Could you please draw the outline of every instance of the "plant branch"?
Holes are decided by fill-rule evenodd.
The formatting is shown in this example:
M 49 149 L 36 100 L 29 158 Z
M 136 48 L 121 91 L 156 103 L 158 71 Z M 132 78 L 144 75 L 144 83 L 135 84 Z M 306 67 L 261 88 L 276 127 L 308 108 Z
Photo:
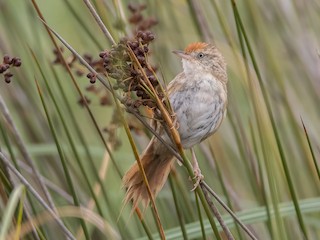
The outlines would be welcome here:
M 208 191 L 203 187 L 202 189 L 204 193 L 206 200 L 213 213 L 219 222 L 224 232 L 225 233 L 228 240 L 234 240 L 234 236 L 233 238 L 232 234 L 229 229 L 224 222 L 218 210 L 214 204 L 211 200 L 209 196 Z
M 54 210 L 55 206 L 53 201 L 46 186 L 41 178 L 41 176 L 31 158 L 30 154 L 29 154 L 20 134 L 17 128 L 12 119 L 9 111 L 1 95 L 0 96 L 0 112 L 1 110 L 3 116 L 7 123 L 10 127 L 12 133 L 16 141 L 19 150 L 29 166 L 30 166 L 34 174 L 34 177 L 39 185 L 45 196 L 48 202 L 51 209 Z
M 45 202 L 37 192 L 21 174 L 10 162 L 1 151 L 0 153 L 0 158 L 4 163 L 17 177 L 26 187 L 31 193 L 39 202 L 52 216 L 65 234 L 69 239 L 76 239 L 72 234 L 67 228 L 59 217 L 56 213 L 56 212 L 52 210 L 50 206 Z
M 105 26 L 100 17 L 97 13 L 96 11 L 89 0 L 83 0 L 92 15 L 101 29 L 104 34 L 109 40 L 112 44 L 116 44 L 116 43 L 108 30 Z
M 32 0 L 39 16 L 41 22 L 44 24 L 47 31 L 58 53 L 59 57 L 62 61 L 63 62 L 63 66 L 65 66 L 76 89 L 81 98 L 81 99 L 85 99 L 71 71 L 69 66 L 66 61 L 62 55 L 61 51 L 53 37 L 52 33 L 73 53 L 74 53 L 78 60 L 88 69 L 93 73 L 97 75 L 97 77 L 102 84 L 108 89 L 111 90 L 111 85 L 90 66 L 72 47 L 52 29 L 48 26 L 43 17 L 40 11 L 40 10 L 34 1 L 35 0 Z M 121 173 L 119 168 L 116 163 L 109 147 L 106 143 L 97 123 L 90 108 L 89 108 L 88 104 L 84 105 L 87 110 L 90 117 L 98 133 L 101 140 L 109 155 L 112 162 L 115 167 L 118 174 L 121 178 Z
M 221 199 L 208 185 L 206 182 L 203 181 L 200 183 L 201 187 L 201 188 L 205 188 L 221 205 L 234 219 L 240 226 L 250 237 L 253 240 L 257 240 L 257 239 L 251 232 L 240 220 L 233 212 Z

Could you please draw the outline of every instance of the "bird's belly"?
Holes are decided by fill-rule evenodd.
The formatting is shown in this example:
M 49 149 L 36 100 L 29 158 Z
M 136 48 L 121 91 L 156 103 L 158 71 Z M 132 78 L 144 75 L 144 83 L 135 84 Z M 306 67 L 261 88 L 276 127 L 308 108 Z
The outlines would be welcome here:
M 224 115 L 225 107 L 225 103 L 219 94 L 214 92 L 205 90 L 199 91 L 188 90 L 175 94 L 170 99 L 170 101 L 174 110 L 176 114 L 178 125 L 178 131 L 180 135 L 181 141 L 184 148 L 190 148 L 194 145 L 199 143 L 215 132 L 220 125 L 223 119 Z

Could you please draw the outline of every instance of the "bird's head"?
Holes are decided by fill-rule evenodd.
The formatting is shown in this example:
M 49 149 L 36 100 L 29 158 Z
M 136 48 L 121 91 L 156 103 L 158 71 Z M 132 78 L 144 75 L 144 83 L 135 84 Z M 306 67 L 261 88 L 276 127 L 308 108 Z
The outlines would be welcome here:
M 172 52 L 182 57 L 183 68 L 186 75 L 191 75 L 205 73 L 211 73 L 216 77 L 220 79 L 222 75 L 226 75 L 226 64 L 223 57 L 217 48 L 212 44 L 201 42 L 197 42 L 188 45 L 183 52 L 178 50 Z M 222 77 L 224 78 L 220 80 L 223 81 L 227 78 Z

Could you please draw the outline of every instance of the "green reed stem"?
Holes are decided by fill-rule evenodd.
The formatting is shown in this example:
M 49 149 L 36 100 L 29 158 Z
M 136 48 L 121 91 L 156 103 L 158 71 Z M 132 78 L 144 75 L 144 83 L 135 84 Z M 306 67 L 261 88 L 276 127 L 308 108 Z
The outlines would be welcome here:
M 285 174 L 289 188 L 296 211 L 299 224 L 300 227 L 305 239 L 308 239 L 307 231 L 305 226 L 299 205 L 297 196 L 292 180 L 285 155 L 280 138 L 276 125 L 268 96 L 262 78 L 250 44 L 243 24 L 235 2 L 234 0 L 231 0 L 233 8 L 235 14 L 245 41 L 248 49 L 249 54 L 259 82 L 265 102 L 271 123 L 273 131 L 276 141 L 282 165 L 284 169 Z M 285 231 L 280 231 L 284 234 L 281 236 L 285 236 Z
M 80 203 L 77 196 L 69 171 L 66 160 L 57 136 L 50 116 L 48 110 L 47 106 L 45 102 L 37 80 L 35 80 L 43 108 L 44 108 L 45 114 L 47 118 L 50 129 L 60 157 L 60 161 L 62 165 L 65 177 L 72 195 L 73 196 L 74 204 L 79 207 L 80 207 Z M 81 218 L 80 221 L 82 227 L 86 238 L 88 240 L 90 239 L 90 235 L 84 219 Z

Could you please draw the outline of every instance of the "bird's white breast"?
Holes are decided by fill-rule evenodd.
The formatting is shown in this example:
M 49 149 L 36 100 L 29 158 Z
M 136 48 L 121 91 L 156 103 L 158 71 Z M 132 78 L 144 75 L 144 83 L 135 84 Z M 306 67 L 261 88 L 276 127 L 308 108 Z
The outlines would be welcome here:
M 211 74 L 202 74 L 201 77 L 193 76 L 189 77 L 184 83 L 183 87 L 173 92 L 170 96 L 170 101 L 177 118 L 178 125 L 178 129 L 181 139 L 182 144 L 184 148 L 189 148 L 199 143 L 216 131 L 216 130 L 220 125 L 224 116 L 226 100 L 226 93 L 221 82 L 217 81 Z

